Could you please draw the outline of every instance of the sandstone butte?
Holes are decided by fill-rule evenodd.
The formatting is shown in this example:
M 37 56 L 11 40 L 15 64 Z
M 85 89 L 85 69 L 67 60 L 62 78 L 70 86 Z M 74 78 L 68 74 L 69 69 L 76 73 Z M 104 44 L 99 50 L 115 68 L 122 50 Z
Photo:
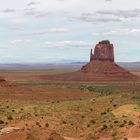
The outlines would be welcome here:
M 109 43 L 111 42 L 107 40 L 103 40 L 96 45 L 94 50 L 94 54 L 93 55 L 93 51 L 91 48 L 90 57 L 90 62 L 85 65 L 78 71 L 66 74 L 54 75 L 50 75 L 43 77 L 47 80 L 64 81 L 90 82 L 135 82 L 140 81 L 138 76 L 134 75 L 127 70 L 121 67 L 115 63 L 114 58 L 114 48 L 113 44 Z

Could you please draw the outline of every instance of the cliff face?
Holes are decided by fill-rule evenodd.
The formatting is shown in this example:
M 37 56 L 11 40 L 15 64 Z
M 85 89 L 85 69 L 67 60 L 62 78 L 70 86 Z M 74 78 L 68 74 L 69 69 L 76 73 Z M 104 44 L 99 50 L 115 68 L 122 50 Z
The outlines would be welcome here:
M 111 43 L 107 40 L 103 40 L 105 41 L 98 42 L 100 43 L 96 45 L 94 52 L 94 55 L 91 48 L 90 61 L 94 60 L 109 61 L 114 62 L 114 49 L 113 44 L 109 44 Z

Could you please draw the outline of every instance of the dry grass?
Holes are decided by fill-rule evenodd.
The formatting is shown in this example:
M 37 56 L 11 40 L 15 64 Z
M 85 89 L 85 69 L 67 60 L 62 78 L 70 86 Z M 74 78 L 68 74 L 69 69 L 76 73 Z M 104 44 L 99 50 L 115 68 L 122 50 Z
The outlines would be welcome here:
M 0 116 L 1 122 L 0 126 L 3 127 L 14 125 L 26 128 L 48 131 L 51 130 L 55 130 L 62 135 L 69 137 L 74 137 L 83 140 L 89 140 L 93 137 L 96 139 L 106 137 L 113 139 L 119 139 L 124 137 L 124 135 L 129 137 L 132 133 L 136 134 L 139 130 L 140 115 L 134 115 L 131 117 L 125 112 L 130 111 L 132 114 L 137 112 L 140 113 L 140 83 L 108 84 L 92 84 L 58 83 L 50 83 L 42 81 L 34 81 L 28 77 L 32 77 L 30 71 L 27 75 L 27 71 L 20 73 L 15 72 L 15 75 L 13 76 L 13 72 L 8 74 L 7 79 L 18 86 L 13 88 L 1 87 L 0 96 Z M 5 72 L 1 73 L 6 76 Z M 38 72 L 38 74 L 42 74 L 42 72 Z M 121 115 L 115 115 L 120 113 L 121 111 Z M 12 76 L 16 79 L 11 79 Z M 132 107 L 125 107 L 129 105 Z M 19 80 L 17 77 L 20 77 Z M 24 80 L 21 78 L 24 77 Z M 35 73 L 31 73 L 34 75 Z

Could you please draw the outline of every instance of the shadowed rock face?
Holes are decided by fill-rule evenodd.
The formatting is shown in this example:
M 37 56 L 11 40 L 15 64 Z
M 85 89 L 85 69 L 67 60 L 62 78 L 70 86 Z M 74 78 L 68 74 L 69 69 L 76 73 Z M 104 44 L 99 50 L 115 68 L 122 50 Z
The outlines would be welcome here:
M 110 44 L 110 41 L 106 40 L 104 40 L 100 42 L 96 45 L 94 52 L 94 55 L 91 48 L 90 61 L 94 60 L 109 61 L 114 62 L 114 51 L 113 44 Z

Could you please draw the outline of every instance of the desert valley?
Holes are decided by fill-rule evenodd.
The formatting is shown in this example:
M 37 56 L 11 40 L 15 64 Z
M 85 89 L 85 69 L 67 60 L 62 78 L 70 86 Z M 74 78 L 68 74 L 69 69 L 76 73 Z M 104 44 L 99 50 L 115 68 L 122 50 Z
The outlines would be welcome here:
M 132 70 L 123 68 L 114 62 L 114 46 L 107 40 L 103 40 L 96 45 L 94 52 L 91 50 L 89 63 L 81 67 L 82 66 L 71 69 L 66 67 L 45 69 L 38 67 L 38 69 L 14 69 L 0 70 L 0 128 L 0 140 L 140 140 L 140 73 L 140 69 L 136 68 Z
M 0 0 L 0 140 L 140 140 L 140 0 Z

